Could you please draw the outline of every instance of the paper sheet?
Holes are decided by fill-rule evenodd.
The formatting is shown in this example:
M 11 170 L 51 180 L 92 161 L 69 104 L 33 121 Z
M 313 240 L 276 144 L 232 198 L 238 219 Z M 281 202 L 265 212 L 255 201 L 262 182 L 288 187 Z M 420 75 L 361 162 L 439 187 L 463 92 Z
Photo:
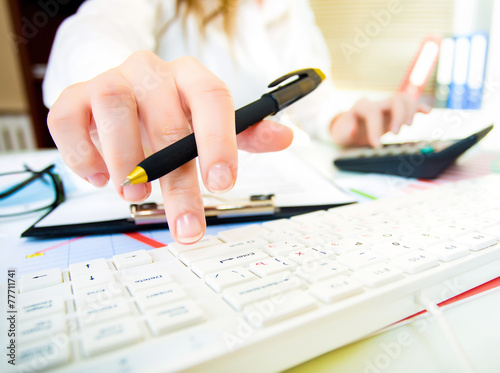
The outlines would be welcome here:
M 239 166 L 237 182 L 234 188 L 230 191 L 217 197 L 229 200 L 236 199 L 245 199 L 252 195 L 259 194 L 274 194 L 277 207 L 314 206 L 352 203 L 354 199 L 345 193 L 329 180 L 319 173 L 291 149 L 279 152 L 256 154 L 239 151 Z M 35 227 L 53 226 L 124 219 L 130 216 L 129 204 L 122 200 L 116 193 L 112 184 L 103 189 L 90 188 L 86 184 L 81 186 L 82 190 L 71 193 L 65 202 L 59 206 L 42 220 Z M 153 193 L 147 201 L 161 202 L 161 195 L 157 184 L 153 183 Z M 202 187 L 202 194 L 210 195 L 206 189 Z

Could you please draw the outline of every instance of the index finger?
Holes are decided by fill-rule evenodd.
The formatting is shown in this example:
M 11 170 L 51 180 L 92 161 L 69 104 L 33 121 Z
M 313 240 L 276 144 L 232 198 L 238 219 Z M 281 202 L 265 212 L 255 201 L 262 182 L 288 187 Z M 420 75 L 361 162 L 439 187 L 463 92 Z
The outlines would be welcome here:
M 377 148 L 381 146 L 380 137 L 385 133 L 384 128 L 384 120 L 383 113 L 380 107 L 366 100 L 362 100 L 356 107 L 355 112 L 358 118 L 364 120 L 369 144 L 373 147 Z
M 225 84 L 198 61 L 194 59 L 182 59 L 182 65 L 174 62 L 175 78 L 179 92 L 190 113 L 196 140 L 201 172 L 205 186 L 212 192 L 223 192 L 231 189 L 235 182 L 237 171 L 237 148 L 235 124 L 235 113 L 234 104 L 231 92 Z

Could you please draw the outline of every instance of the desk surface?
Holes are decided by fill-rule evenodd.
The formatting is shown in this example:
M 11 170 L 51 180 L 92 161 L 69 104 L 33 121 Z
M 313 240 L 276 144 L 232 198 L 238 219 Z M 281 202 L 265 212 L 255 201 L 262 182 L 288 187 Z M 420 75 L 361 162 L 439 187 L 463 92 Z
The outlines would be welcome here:
M 289 372 L 301 372 L 305 371 L 324 372 L 336 371 L 343 372 L 368 372 L 372 373 L 387 372 L 464 372 L 468 371 L 447 340 L 443 331 L 435 317 L 423 315 L 365 339 L 338 349 L 294 368 Z M 500 339 L 500 318 L 497 313 L 500 308 L 500 287 L 446 307 L 443 312 L 468 357 L 478 372 L 500 372 L 500 360 L 497 356 Z M 14 219 L 0 219 L 0 240 L 3 257 L 9 257 L 8 251 L 11 244 L 18 242 L 20 233 L 38 219 L 40 213 Z M 54 156 L 54 151 L 38 152 L 36 161 L 43 165 L 47 164 Z M 315 164 L 322 172 L 328 173 L 332 163 L 323 161 Z M 494 135 L 498 138 L 499 128 Z M 330 148 L 322 151 L 335 151 Z

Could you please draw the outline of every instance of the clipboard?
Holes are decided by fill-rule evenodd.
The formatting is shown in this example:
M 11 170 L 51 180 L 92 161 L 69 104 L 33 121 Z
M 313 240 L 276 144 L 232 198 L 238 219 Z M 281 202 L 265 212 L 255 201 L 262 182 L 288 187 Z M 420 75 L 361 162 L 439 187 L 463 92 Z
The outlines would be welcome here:
M 320 173 L 291 149 L 275 153 L 255 154 L 240 152 L 238 180 L 233 190 L 222 195 L 212 194 L 202 187 L 207 225 L 227 224 L 263 221 L 284 218 L 316 210 L 325 209 L 355 202 L 353 198 Z M 129 205 L 118 196 L 111 186 L 103 190 L 89 188 L 83 193 L 68 197 L 66 201 L 44 216 L 23 233 L 21 237 L 44 238 L 71 237 L 76 236 L 132 232 L 141 230 L 168 229 L 164 212 L 158 186 L 153 196 L 144 203 Z

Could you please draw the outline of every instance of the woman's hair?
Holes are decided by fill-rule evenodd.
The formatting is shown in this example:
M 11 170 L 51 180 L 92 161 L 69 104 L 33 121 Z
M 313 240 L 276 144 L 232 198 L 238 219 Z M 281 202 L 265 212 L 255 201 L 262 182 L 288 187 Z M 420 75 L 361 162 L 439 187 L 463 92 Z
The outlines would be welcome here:
M 219 16 L 222 16 L 224 30 L 229 37 L 231 35 L 234 25 L 236 15 L 236 11 L 239 0 L 176 0 L 176 18 L 182 17 L 183 21 L 192 13 L 198 21 L 202 33 L 204 33 L 207 24 Z M 207 4 L 210 8 L 209 10 Z

